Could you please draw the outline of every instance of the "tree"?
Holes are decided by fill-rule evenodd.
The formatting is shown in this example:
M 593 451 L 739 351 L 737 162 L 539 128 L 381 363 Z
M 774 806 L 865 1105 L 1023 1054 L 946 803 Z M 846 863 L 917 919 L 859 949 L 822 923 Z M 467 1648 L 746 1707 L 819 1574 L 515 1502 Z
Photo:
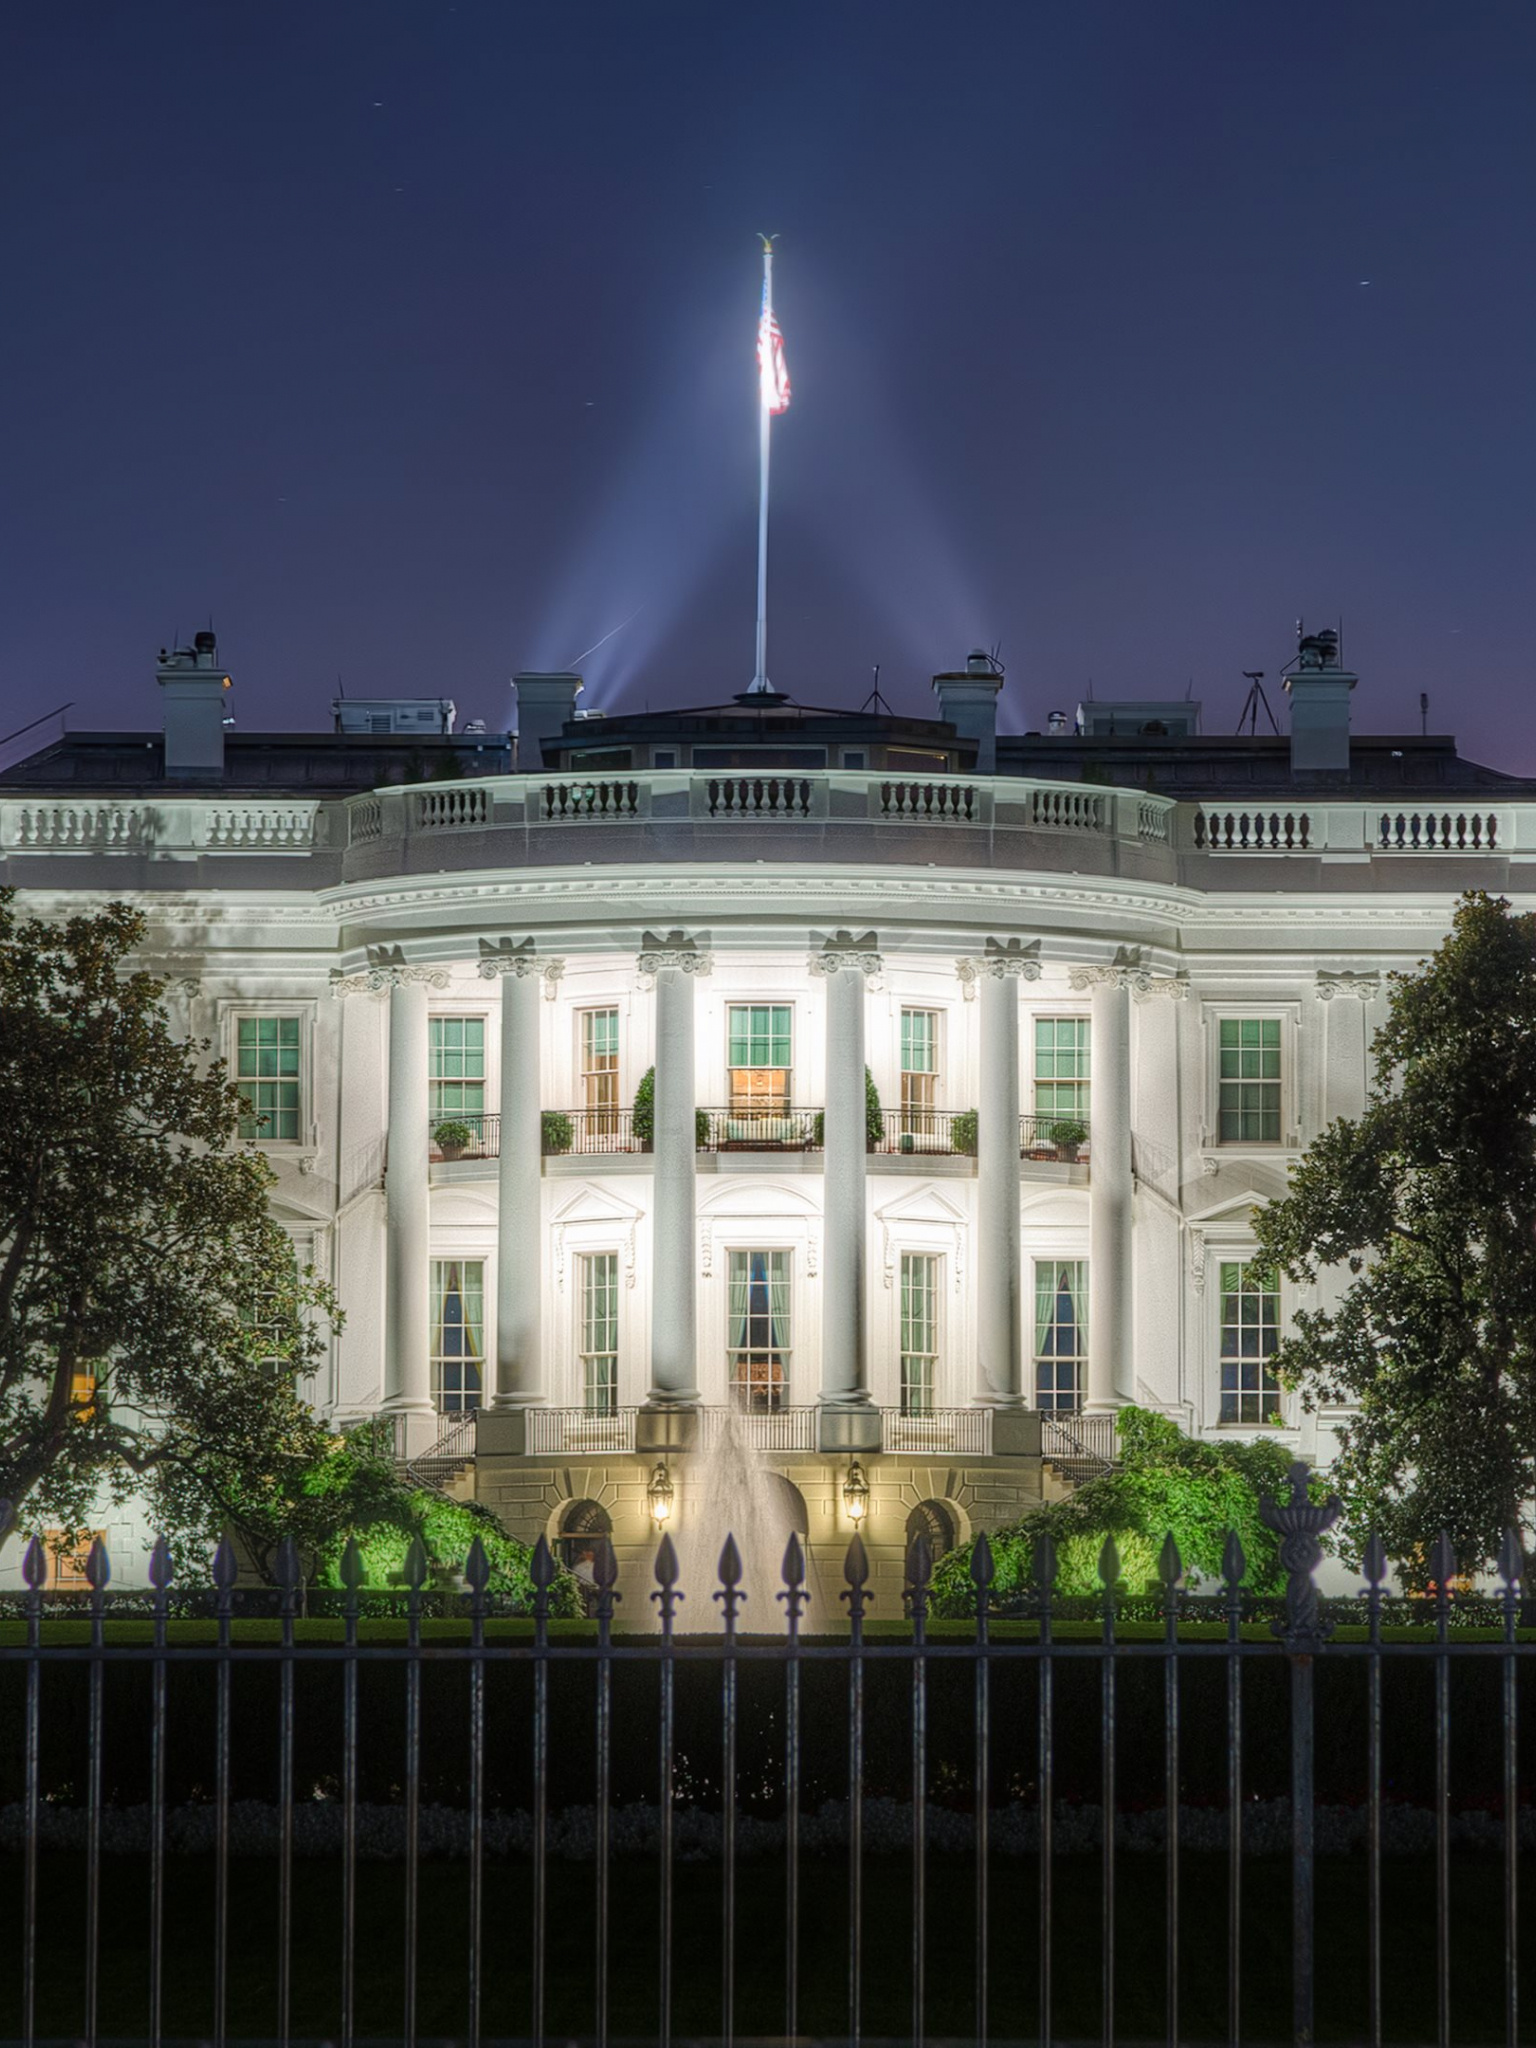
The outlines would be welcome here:
M 1528 1528 L 1536 1483 L 1536 916 L 1512 914 L 1507 901 L 1472 892 L 1459 901 L 1448 938 L 1416 974 L 1391 976 L 1389 1014 L 1372 1043 L 1374 1074 L 1364 1115 L 1330 1124 L 1295 1167 L 1289 1193 L 1255 1215 L 1260 1255 L 1302 1286 L 1329 1272 L 1342 1283 L 1331 1302 L 1297 1311 L 1274 1359 L 1275 1370 L 1308 1406 L 1347 1405 L 1332 1478 L 1345 1502 L 1351 1549 L 1374 1528 L 1409 1585 L 1423 1585 L 1434 1540 L 1445 1529 L 1465 1572 L 1489 1565 L 1507 1528 Z
M 1273 1594 L 1284 1587 L 1276 1536 L 1260 1521 L 1259 1504 L 1264 1493 L 1282 1496 L 1292 1454 L 1273 1438 L 1212 1442 L 1188 1438 L 1173 1421 L 1152 1411 L 1126 1406 L 1117 1415 L 1117 1464 L 1114 1470 L 1081 1485 L 1066 1499 L 1044 1505 L 989 1534 L 995 1565 L 994 1593 L 1001 1598 L 1028 1594 L 1034 1586 L 1033 1546 L 1046 1534 L 1055 1541 L 1057 1558 L 1056 1592 L 1064 1597 L 1100 1594 L 1099 1560 L 1105 1537 L 1113 1537 L 1120 1558 L 1120 1586 L 1134 1595 L 1159 1590 L 1158 1558 L 1170 1532 L 1178 1546 L 1187 1579 L 1219 1581 L 1227 1532 L 1236 1531 L 1247 1558 L 1246 1591 Z M 939 1563 L 934 1576 L 934 1612 L 960 1617 L 975 1612 L 969 1548 L 953 1552 Z
M 78 1530 L 102 1501 L 141 1495 L 182 1531 L 215 1537 L 253 1490 L 282 1496 L 323 1452 L 328 1433 L 299 1390 L 337 1313 L 328 1287 L 297 1266 L 291 1240 L 269 1213 L 270 1166 L 239 1134 L 245 1104 L 207 1048 L 175 1039 L 162 1009 L 163 983 L 129 965 L 146 932 L 144 918 L 121 903 L 57 924 L 16 915 L 13 891 L 0 892 L 0 1498 L 24 1527 Z

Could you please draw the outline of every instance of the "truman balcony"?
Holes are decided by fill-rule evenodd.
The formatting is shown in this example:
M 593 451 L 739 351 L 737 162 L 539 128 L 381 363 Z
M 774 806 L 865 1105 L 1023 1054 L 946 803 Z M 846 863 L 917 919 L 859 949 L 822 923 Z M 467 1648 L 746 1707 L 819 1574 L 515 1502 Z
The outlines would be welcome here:
M 973 1174 L 979 1127 L 978 1112 L 882 1109 L 878 1138 L 871 1128 L 867 1150 L 878 1171 L 929 1170 L 943 1161 L 943 1171 Z M 699 1108 L 696 1112 L 696 1151 L 701 1157 L 749 1154 L 819 1158 L 823 1144 L 823 1112 L 820 1108 L 786 1109 Z M 593 1161 L 579 1170 L 604 1171 L 604 1159 L 620 1170 L 649 1171 L 650 1142 L 647 1128 L 637 1133 L 632 1109 L 605 1108 L 543 1111 L 541 1149 L 545 1161 Z M 1092 1133 L 1087 1122 L 1055 1115 L 1020 1117 L 1020 1153 L 1024 1177 L 1088 1184 Z M 441 1179 L 493 1178 L 500 1149 L 500 1116 L 476 1111 L 434 1120 L 428 1132 L 429 1160 Z

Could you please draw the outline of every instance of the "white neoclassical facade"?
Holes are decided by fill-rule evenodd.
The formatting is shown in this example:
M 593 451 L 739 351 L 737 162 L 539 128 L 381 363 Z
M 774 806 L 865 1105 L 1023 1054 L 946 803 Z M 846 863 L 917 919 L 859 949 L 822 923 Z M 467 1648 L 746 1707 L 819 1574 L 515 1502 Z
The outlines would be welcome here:
M 0 871 L 44 915 L 118 897 L 142 908 L 180 1027 L 212 1042 L 251 1101 L 250 1134 L 276 1169 L 275 1211 L 347 1311 L 310 1392 L 337 1421 L 390 1415 L 403 1459 L 494 1506 L 517 1535 L 611 1533 L 628 1566 L 647 1555 L 659 1467 L 683 1532 L 701 1464 L 724 1429 L 777 1473 L 813 1552 L 830 1561 L 862 1525 L 887 1607 L 898 1601 L 902 1549 L 917 1526 L 941 1545 L 996 1522 L 1111 1454 L 1114 1410 L 1144 1403 L 1196 1433 L 1271 1431 L 1326 1464 L 1331 1424 L 1282 1395 L 1266 1363 L 1297 1300 L 1253 1262 L 1252 1216 L 1327 1122 L 1361 1109 L 1388 976 L 1435 947 L 1464 888 L 1528 896 L 1536 862 L 1536 790 L 1460 760 L 1449 740 L 1350 739 L 1348 676 L 1323 635 L 1298 660 L 1290 741 L 1201 738 L 1186 706 L 1097 706 L 1012 739 L 994 732 L 998 681 L 982 662 L 938 679 L 931 721 L 813 710 L 778 696 L 600 722 L 576 717 L 576 677 L 521 678 L 521 759 L 504 738 L 412 732 L 385 706 L 368 734 L 225 736 L 212 643 L 162 661 L 165 736 L 77 735 L 17 766 L 0 785 Z

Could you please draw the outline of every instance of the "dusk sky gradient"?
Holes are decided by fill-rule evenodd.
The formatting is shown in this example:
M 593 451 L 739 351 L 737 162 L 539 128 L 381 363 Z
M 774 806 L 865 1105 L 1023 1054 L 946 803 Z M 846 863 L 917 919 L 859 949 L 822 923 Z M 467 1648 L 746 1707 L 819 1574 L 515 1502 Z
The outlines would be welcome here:
M 751 680 L 755 599 L 757 229 L 782 234 L 775 282 L 795 401 L 774 432 L 770 674 L 805 702 L 855 707 L 880 678 L 898 709 L 929 711 L 928 677 L 979 642 L 1003 644 L 1006 725 L 1031 728 L 1085 696 L 1200 696 L 1208 732 L 1233 730 L 1248 668 L 1268 671 L 1274 700 L 1297 620 L 1343 625 L 1359 729 L 1417 731 L 1419 691 L 1474 758 L 1536 774 L 1536 6 L 939 3 L 865 0 L 446 4 L 9 0 L 0 18 L 1 731 L 72 697 L 74 727 L 156 727 L 155 652 L 214 619 L 242 729 L 325 727 L 339 672 L 353 695 L 441 694 L 504 728 L 515 668 L 561 666 L 628 618 L 585 668 L 596 707 L 718 703 Z

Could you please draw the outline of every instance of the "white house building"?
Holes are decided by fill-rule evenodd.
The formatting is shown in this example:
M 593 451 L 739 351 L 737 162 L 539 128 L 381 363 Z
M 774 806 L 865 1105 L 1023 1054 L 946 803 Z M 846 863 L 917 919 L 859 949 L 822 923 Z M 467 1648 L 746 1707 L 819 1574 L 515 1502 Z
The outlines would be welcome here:
M 1252 1215 L 1327 1121 L 1360 1110 L 1387 977 L 1437 945 L 1466 887 L 1528 896 L 1536 870 L 1536 786 L 1462 760 L 1448 738 L 1350 736 L 1351 675 L 1327 633 L 1305 641 L 1289 678 L 1290 737 L 1203 737 L 1196 705 L 1088 704 L 1072 719 L 1026 702 L 1034 732 L 996 731 L 1000 677 L 983 656 L 935 680 L 932 719 L 818 709 L 770 691 L 694 710 L 583 718 L 574 674 L 518 677 L 519 736 L 455 733 L 452 702 L 353 707 L 335 734 L 231 733 L 213 637 L 162 658 L 163 734 L 71 734 L 0 776 L 0 876 L 43 916 L 119 898 L 142 909 L 182 1027 L 214 1042 L 252 1104 L 250 1135 L 277 1169 L 276 1212 L 347 1310 L 312 1396 L 337 1421 L 390 1415 L 403 1459 L 493 1505 L 518 1536 L 611 1534 L 627 1564 L 646 1556 L 665 1489 L 681 1533 L 721 1432 L 765 1467 L 816 1556 L 839 1556 L 860 1514 L 888 1612 L 911 1528 L 949 1544 L 1107 1458 L 1118 1405 L 1149 1404 L 1196 1433 L 1271 1431 L 1326 1464 L 1330 1418 L 1299 1413 L 1265 1363 L 1296 1302 L 1252 1263 Z

